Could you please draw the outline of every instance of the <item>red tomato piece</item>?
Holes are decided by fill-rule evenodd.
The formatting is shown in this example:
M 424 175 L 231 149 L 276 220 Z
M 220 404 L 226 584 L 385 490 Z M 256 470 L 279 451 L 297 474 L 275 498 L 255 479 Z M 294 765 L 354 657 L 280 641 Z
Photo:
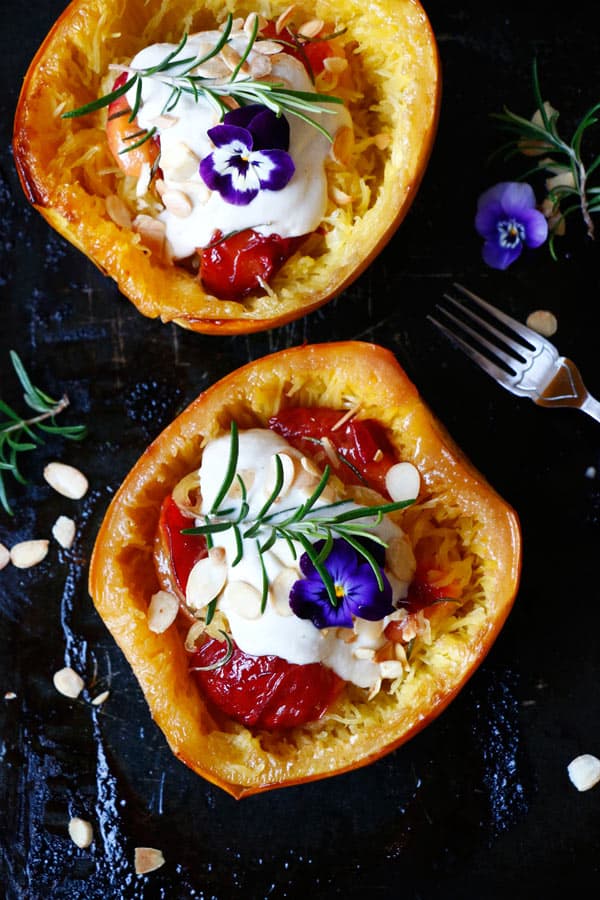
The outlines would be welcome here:
M 343 51 L 336 50 L 326 38 L 307 41 L 301 41 L 289 28 L 284 28 L 278 34 L 275 22 L 270 21 L 261 31 L 261 36 L 273 40 L 280 40 L 284 43 L 284 51 L 302 63 L 313 78 L 324 70 L 324 60 L 329 57 L 336 56 L 344 56 Z
M 208 292 L 221 299 L 234 301 L 261 287 L 261 280 L 268 283 L 285 262 L 295 251 L 305 237 L 282 238 L 278 235 L 263 236 L 248 228 L 220 241 L 218 232 L 214 238 L 215 242 L 200 251 L 200 277 L 204 287 Z
M 218 708 L 244 725 L 268 728 L 284 728 L 297 726 L 320 718 L 342 689 L 343 682 L 334 672 L 318 663 L 305 665 L 291 664 L 275 656 L 250 656 L 234 645 L 233 655 L 227 663 L 213 670 L 194 672 L 205 695 Z M 227 651 L 225 643 L 210 638 L 193 654 L 191 666 L 207 666 L 219 661 Z
M 338 428 L 333 428 L 344 415 L 344 411 L 322 408 L 305 409 L 300 406 L 281 410 L 269 420 L 269 427 L 284 437 L 295 447 L 307 455 L 314 457 L 317 448 L 313 439 L 328 438 L 337 452 L 349 465 L 341 464 L 334 472 L 345 484 L 365 484 L 387 496 L 385 477 L 387 471 L 397 460 L 383 428 L 375 421 L 352 418 Z
M 183 515 L 170 495 L 163 502 L 159 522 L 159 532 L 158 536 L 165 550 L 170 572 L 165 574 L 172 574 L 181 595 L 185 596 L 186 587 L 190 572 L 196 562 L 207 555 L 206 539 L 201 535 L 187 535 L 181 533 L 183 529 L 188 529 L 193 526 L 193 522 L 190 518 Z

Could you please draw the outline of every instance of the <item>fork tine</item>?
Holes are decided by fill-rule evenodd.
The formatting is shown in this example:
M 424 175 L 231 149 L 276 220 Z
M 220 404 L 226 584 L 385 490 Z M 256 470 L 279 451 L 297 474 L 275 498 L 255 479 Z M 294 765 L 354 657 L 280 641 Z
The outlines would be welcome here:
M 485 347 L 514 371 L 517 364 L 522 365 L 525 361 L 522 355 L 517 360 L 505 352 L 502 348 L 486 339 L 484 335 L 470 327 L 468 323 L 461 320 L 448 311 L 437 305 L 439 309 L 452 321 Z M 483 328 L 503 342 L 504 346 L 511 350 L 517 355 L 520 348 L 522 354 L 527 351 L 520 345 L 514 345 L 510 338 L 480 317 L 449 295 L 444 293 L 444 298 L 450 301 L 463 313 L 479 324 Z
M 531 329 L 506 314 L 460 284 L 454 282 L 453 287 L 460 291 L 475 303 L 484 309 L 494 318 L 500 321 L 533 347 L 538 349 L 549 343 L 546 339 Z M 508 338 L 504 336 L 505 342 Z
M 428 314 L 427 318 L 441 330 L 444 334 L 459 345 L 468 357 L 478 364 L 483 370 L 513 393 L 518 393 L 513 387 L 513 377 L 503 369 L 496 365 L 467 342 L 456 332 L 442 323 L 433 316 Z

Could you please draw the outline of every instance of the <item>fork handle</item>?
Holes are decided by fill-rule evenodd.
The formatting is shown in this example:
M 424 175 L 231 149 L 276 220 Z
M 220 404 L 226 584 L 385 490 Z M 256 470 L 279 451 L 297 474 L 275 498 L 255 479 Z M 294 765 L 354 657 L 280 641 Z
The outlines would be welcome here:
M 587 395 L 579 408 L 600 423 L 600 402 L 589 394 Z

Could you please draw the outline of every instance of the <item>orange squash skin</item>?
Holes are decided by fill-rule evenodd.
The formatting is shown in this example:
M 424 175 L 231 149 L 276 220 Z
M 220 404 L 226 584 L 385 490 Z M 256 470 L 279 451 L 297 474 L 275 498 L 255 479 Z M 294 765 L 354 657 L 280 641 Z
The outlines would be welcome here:
M 89 588 L 97 610 L 133 668 L 153 716 L 175 755 L 194 771 L 237 798 L 346 772 L 368 764 L 395 749 L 437 717 L 447 706 L 486 656 L 508 615 L 517 592 L 521 566 L 521 536 L 517 514 L 472 466 L 419 396 L 415 388 L 390 352 L 376 345 L 351 341 L 298 347 L 276 353 L 242 367 L 207 389 L 151 444 L 128 475 L 112 501 L 97 536 L 90 567 Z M 426 495 L 439 502 L 441 512 L 475 523 L 469 533 L 480 562 L 483 588 L 477 623 L 468 628 L 455 658 L 443 663 L 424 674 L 420 671 L 395 706 L 383 705 L 371 723 L 367 709 L 364 727 L 359 727 L 352 743 L 333 732 L 325 739 L 316 739 L 312 728 L 296 729 L 290 742 L 284 735 L 257 733 L 236 724 L 214 719 L 188 669 L 188 656 L 183 645 L 187 624 L 175 625 L 159 636 L 148 629 L 146 613 L 151 594 L 159 588 L 151 558 L 161 504 L 180 478 L 199 465 L 202 440 L 227 432 L 233 418 L 240 428 L 265 425 L 269 416 L 286 405 L 331 406 L 347 395 L 360 397 L 362 415 L 383 422 L 398 453 L 418 466 Z M 317 731 L 328 727 L 319 721 Z
M 144 29 L 161 7 L 160 0 L 73 0 L 48 34 L 26 73 L 14 119 L 13 146 L 16 169 L 27 198 L 52 227 L 90 258 L 101 271 L 115 280 L 120 290 L 143 315 L 207 334 L 238 334 L 262 331 L 284 324 L 313 311 L 341 293 L 366 269 L 394 234 L 410 208 L 426 170 L 436 134 L 441 96 L 441 77 L 438 50 L 430 25 L 418 0 L 375 0 L 370 9 L 370 34 L 359 0 L 320 0 L 319 16 L 348 29 L 348 37 L 363 46 L 364 90 L 371 106 L 387 107 L 386 119 L 379 126 L 390 135 L 390 145 L 379 153 L 376 173 L 371 179 L 373 194 L 368 211 L 359 211 L 350 230 L 335 237 L 317 251 L 301 248 L 272 282 L 271 293 L 237 302 L 219 300 L 203 290 L 196 276 L 154 253 L 132 229 L 115 224 L 106 211 L 106 198 L 117 193 L 118 174 L 108 151 L 102 111 L 81 119 L 63 120 L 56 108 L 73 109 L 111 90 L 103 81 L 110 62 L 129 58 L 144 45 L 161 40 L 179 41 L 183 21 L 193 21 L 194 27 L 211 27 L 224 16 L 218 0 L 176 0 L 153 28 Z M 379 45 L 385 39 L 402 50 L 388 78 L 376 84 L 370 71 L 392 55 Z M 98 163 L 94 173 L 68 143 L 79 134 L 84 136 L 84 147 Z M 275 19 L 287 6 L 286 0 L 272 0 L 260 7 Z M 315 18 L 315 0 L 300 0 L 299 6 L 305 20 Z M 246 15 L 254 6 L 239 0 L 235 12 Z M 87 64 L 89 84 L 77 84 Z

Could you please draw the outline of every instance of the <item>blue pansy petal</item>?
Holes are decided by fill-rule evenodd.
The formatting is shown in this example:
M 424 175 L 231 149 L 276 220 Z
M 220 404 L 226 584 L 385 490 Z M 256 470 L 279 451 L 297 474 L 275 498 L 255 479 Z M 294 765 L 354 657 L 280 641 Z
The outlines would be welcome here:
M 366 563 L 358 567 L 351 586 L 348 591 L 347 604 L 354 615 L 369 621 L 378 621 L 394 611 L 392 600 L 392 588 L 386 576 L 382 572 L 383 590 L 379 589 L 375 575 L 369 564 Z
M 223 124 L 241 127 L 247 129 L 251 121 L 257 114 L 266 108 L 261 104 L 249 104 L 249 105 L 236 108 L 227 112 L 223 118 Z
M 286 186 L 295 172 L 295 167 L 291 157 L 286 151 L 276 149 L 270 150 L 256 151 L 250 155 L 250 164 L 258 178 L 261 188 L 269 190 L 279 190 Z
M 244 147 L 247 152 L 253 150 L 253 140 L 251 132 L 247 129 L 233 125 L 220 124 L 208 130 L 207 133 L 211 140 L 217 148 L 224 147 L 228 145 L 240 145 Z
M 522 250 L 522 245 L 520 244 L 513 248 L 503 248 L 496 242 L 489 241 L 484 244 L 482 251 L 482 255 L 485 263 L 492 268 L 503 270 L 518 258 Z
M 533 190 L 528 183 L 510 182 L 505 184 L 501 199 L 501 203 L 503 208 L 507 214 L 517 217 L 521 215 L 524 210 L 534 208 L 536 202 Z
M 253 136 L 255 149 L 277 149 L 287 151 L 289 147 L 290 131 L 288 122 L 284 115 L 278 116 L 269 109 L 264 108 L 254 116 L 248 127 Z
M 543 244 L 547 237 L 548 233 L 548 223 L 543 214 L 536 209 L 531 209 L 526 212 L 521 214 L 521 219 L 525 228 L 525 243 L 528 247 L 535 248 Z
M 482 207 L 478 210 L 475 219 L 475 226 L 478 233 L 483 237 L 490 240 L 496 233 L 498 220 L 503 216 L 503 210 L 501 205 L 498 201 L 494 201 L 489 204 Z
M 484 261 L 493 268 L 505 269 L 518 258 L 524 245 L 532 248 L 539 247 L 546 239 L 548 235 L 547 221 L 541 212 L 537 210 L 534 191 L 529 184 L 518 182 L 501 182 L 483 193 L 478 200 L 475 222 L 476 229 L 485 241 L 482 252 Z
M 295 581 L 290 592 L 290 606 L 294 614 L 301 619 L 308 619 L 319 629 L 330 627 L 342 627 L 351 628 L 353 623 L 351 613 L 343 603 L 334 608 L 330 602 L 323 584 L 320 579 L 308 578 Z

